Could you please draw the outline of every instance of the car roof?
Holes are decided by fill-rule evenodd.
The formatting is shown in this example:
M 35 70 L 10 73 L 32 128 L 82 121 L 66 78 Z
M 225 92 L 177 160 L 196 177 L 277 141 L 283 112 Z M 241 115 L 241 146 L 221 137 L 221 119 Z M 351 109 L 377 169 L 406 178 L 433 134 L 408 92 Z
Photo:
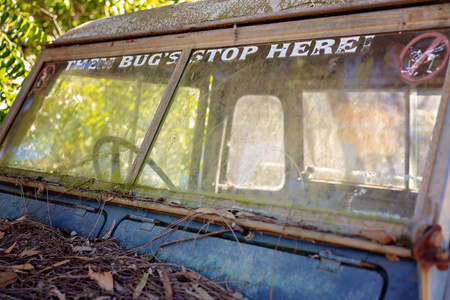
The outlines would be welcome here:
M 325 0 L 319 1 L 313 0 L 194 0 L 193 1 L 139 11 L 122 15 L 105 18 L 88 22 L 69 31 L 53 42 L 52 46 L 58 46 L 128 39 L 173 33 L 177 33 L 208 29 L 223 28 L 229 26 L 240 26 L 258 23 L 301 18 L 316 15 L 347 13 L 354 11 L 369 10 L 373 9 L 395 7 L 435 1 L 419 0 Z

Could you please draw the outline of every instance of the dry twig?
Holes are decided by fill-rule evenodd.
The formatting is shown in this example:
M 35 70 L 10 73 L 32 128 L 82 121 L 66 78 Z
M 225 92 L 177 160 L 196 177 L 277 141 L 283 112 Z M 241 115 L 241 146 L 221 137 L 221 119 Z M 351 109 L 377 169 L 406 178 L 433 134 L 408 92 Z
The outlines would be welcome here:
M 182 266 L 151 262 L 145 254 L 140 256 L 132 251 L 124 250 L 111 240 L 103 239 L 85 238 L 78 236 L 73 237 L 61 230 L 53 228 L 33 220 L 23 220 L 14 224 L 14 230 L 6 225 L 4 221 L 0 221 L 0 229 L 6 234 L 0 240 L 0 296 L 12 299 L 18 298 L 35 299 L 96 299 L 137 299 L 204 299 L 208 295 L 214 299 L 233 299 L 233 293 L 227 290 L 217 283 L 207 279 L 199 274 Z M 73 250 L 88 246 L 97 250 L 91 253 L 81 252 L 82 256 Z M 10 253 L 5 252 L 11 248 Z

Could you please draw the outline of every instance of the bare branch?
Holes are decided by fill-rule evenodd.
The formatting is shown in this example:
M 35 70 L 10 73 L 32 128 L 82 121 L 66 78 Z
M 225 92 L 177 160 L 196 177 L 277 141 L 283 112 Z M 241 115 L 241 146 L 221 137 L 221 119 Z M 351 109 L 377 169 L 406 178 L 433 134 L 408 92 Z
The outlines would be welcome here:
M 36 5 L 32 4 L 33 7 L 39 10 L 50 18 L 52 18 L 51 19 L 55 26 L 57 31 L 57 37 L 61 36 L 62 35 L 62 31 L 59 25 L 56 20 L 57 18 L 57 16 L 51 13 L 43 8 Z

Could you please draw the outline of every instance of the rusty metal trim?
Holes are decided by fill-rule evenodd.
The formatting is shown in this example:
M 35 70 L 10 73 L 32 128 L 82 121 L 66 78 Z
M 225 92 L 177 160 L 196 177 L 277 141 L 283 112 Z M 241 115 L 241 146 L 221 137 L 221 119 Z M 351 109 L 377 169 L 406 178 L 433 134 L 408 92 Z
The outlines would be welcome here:
M 323 232 L 296 227 L 284 226 L 277 224 L 271 224 L 260 221 L 236 218 L 235 220 L 228 220 L 235 222 L 237 226 L 251 231 L 288 238 L 298 239 L 311 242 L 316 242 L 343 247 L 348 247 L 381 254 L 390 254 L 401 258 L 412 259 L 412 250 L 394 245 L 385 245 L 352 237 L 343 236 L 336 233 Z M 134 200 L 127 197 L 99 197 L 98 191 L 69 189 L 62 186 L 54 186 L 47 183 L 45 186 L 45 190 L 67 196 L 74 196 L 80 199 L 85 199 L 91 201 L 100 201 L 120 206 L 143 209 L 151 212 L 160 213 L 182 218 L 186 217 L 190 217 L 201 222 L 209 222 L 228 227 L 231 223 L 225 221 L 223 216 L 203 214 L 200 216 L 194 216 L 196 213 L 195 209 L 153 201 Z M 37 189 L 42 188 L 43 183 L 35 182 L 30 182 L 24 183 L 22 178 L 7 177 L 0 175 L 0 181 L 22 186 L 28 186 Z M 52 198 L 47 201 L 51 202 Z
M 182 52 L 176 66 L 168 83 L 165 91 L 160 102 L 149 127 L 139 150 L 127 176 L 125 184 L 134 184 L 137 179 L 145 161 L 146 157 L 151 150 L 151 146 L 157 134 L 158 129 L 163 120 L 170 105 L 178 83 L 183 73 L 185 68 L 188 63 L 191 52 L 191 48 L 185 48 Z
M 421 268 L 429 269 L 435 265 L 439 270 L 443 271 L 448 269 L 450 264 L 450 260 L 449 253 L 448 249 L 442 247 L 443 239 L 442 230 L 441 226 L 437 225 L 432 225 L 415 243 L 413 249 L 413 255 L 415 260 L 420 264 Z

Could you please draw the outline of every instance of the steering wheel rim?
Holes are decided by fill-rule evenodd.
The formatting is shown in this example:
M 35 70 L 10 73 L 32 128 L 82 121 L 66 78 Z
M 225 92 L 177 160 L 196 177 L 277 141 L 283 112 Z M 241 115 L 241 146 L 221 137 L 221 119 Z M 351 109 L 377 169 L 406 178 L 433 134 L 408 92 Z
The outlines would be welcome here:
M 123 138 L 115 136 L 104 136 L 98 139 L 93 148 L 93 159 L 94 169 L 96 173 L 100 180 L 102 180 L 101 170 L 99 163 L 99 154 L 101 146 L 106 143 L 110 142 L 119 146 L 122 146 L 132 151 L 136 154 L 138 153 L 139 149 L 138 147 L 127 140 Z M 156 163 L 153 159 L 147 157 L 145 162 L 152 168 L 165 184 L 170 188 L 174 188 L 175 186 L 167 175 Z

